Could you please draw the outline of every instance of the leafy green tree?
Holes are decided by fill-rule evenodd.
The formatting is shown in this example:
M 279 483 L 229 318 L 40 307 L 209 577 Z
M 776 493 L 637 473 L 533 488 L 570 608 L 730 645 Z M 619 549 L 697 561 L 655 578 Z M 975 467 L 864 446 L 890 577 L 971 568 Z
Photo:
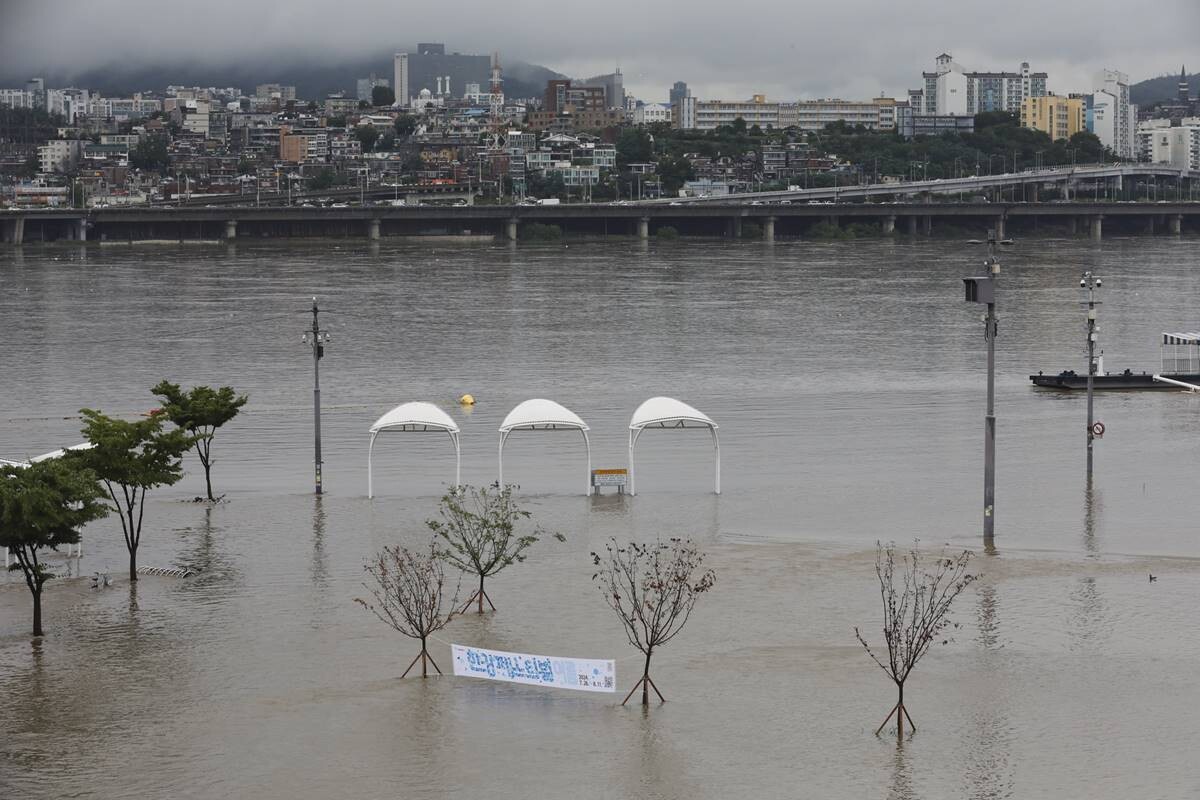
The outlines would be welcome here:
M 379 137 L 380 133 L 373 125 L 365 125 L 356 128 L 355 133 L 361 144 L 364 153 L 369 152 L 373 149 L 376 141 Z
M 211 469 L 213 462 L 211 455 L 212 442 L 217 430 L 235 417 L 248 400 L 248 395 L 237 395 L 232 387 L 224 386 L 216 389 L 202 385 L 185 392 L 176 384 L 163 380 L 151 390 L 154 394 L 162 398 L 165 403 L 162 410 L 173 423 L 195 438 L 195 449 L 204 469 L 208 501 L 215 501 L 211 480 Z
M 663 156 L 658 163 L 658 174 L 661 180 L 663 191 L 673 196 L 683 185 L 687 181 L 695 179 L 695 171 L 690 161 L 682 156 L 675 157 Z
M 390 87 L 377 85 L 373 87 L 371 103 L 375 106 L 391 106 L 395 101 L 395 93 Z
M 70 545 L 79 542 L 81 528 L 88 522 L 104 517 L 110 509 L 102 502 L 104 492 L 93 473 L 61 460 L 49 460 L 22 467 L 0 467 L 0 545 L 15 554 L 16 562 L 10 569 L 21 571 L 33 598 L 33 636 L 43 636 L 41 599 L 44 584 L 55 575 L 39 560 L 39 551 L 45 548 L 56 550 L 61 545 Z
M 167 168 L 169 161 L 167 137 L 155 135 L 144 137 L 130 154 L 130 162 L 136 168 L 144 170 L 154 170 L 161 171 Z
M 519 526 L 532 515 L 521 508 L 513 496 L 514 486 L 500 487 L 494 483 L 491 489 L 459 486 L 444 495 L 440 503 L 441 520 L 427 520 L 427 526 L 446 543 L 440 554 L 446 561 L 469 575 L 479 576 L 479 587 L 465 603 L 463 611 L 474 601 L 478 601 L 478 613 L 483 613 L 483 600 L 496 610 L 484 588 L 485 579 L 514 564 L 525 560 L 527 551 L 545 532 L 539 527 L 522 531 Z M 563 542 L 566 538 L 559 533 L 553 533 L 554 538 Z
M 624 169 L 629 163 L 642 163 L 651 161 L 654 155 L 653 144 L 650 135 L 646 130 L 638 128 L 623 128 L 617 138 L 616 149 L 619 168 Z
M 109 417 L 97 411 L 85 408 L 81 410 L 84 420 L 83 435 L 93 447 L 68 453 L 64 458 L 77 461 L 84 467 L 92 470 L 104 486 L 120 519 L 130 559 L 130 581 L 137 581 L 137 550 L 141 539 L 145 497 L 150 489 L 177 483 L 182 477 L 181 456 L 195 444 L 195 438 L 182 429 L 163 431 L 166 414 L 154 413 L 146 418 L 131 422 Z
M 394 126 L 397 136 L 402 137 L 407 137 L 412 135 L 416 128 L 417 124 L 417 120 L 412 114 L 398 114 L 394 122 Z
M 332 169 L 325 167 L 308 179 L 307 184 L 309 189 L 316 191 L 322 191 L 331 188 L 335 183 L 335 174 Z

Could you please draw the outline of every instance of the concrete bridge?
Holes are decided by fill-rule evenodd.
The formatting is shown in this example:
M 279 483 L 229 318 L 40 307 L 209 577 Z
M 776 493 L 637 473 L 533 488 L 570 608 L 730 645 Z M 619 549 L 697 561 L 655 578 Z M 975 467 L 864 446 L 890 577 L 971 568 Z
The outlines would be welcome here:
M 902 203 L 865 203 L 758 205 L 740 202 L 638 205 L 631 204 L 424 206 L 354 206 L 339 208 L 264 207 L 164 208 L 128 208 L 0 211 L 0 225 L 5 243 L 55 241 L 231 240 L 279 237 L 356 237 L 374 240 L 386 236 L 425 235 L 489 235 L 516 240 L 524 226 L 534 223 L 557 225 L 567 234 L 636 236 L 646 238 L 667 225 L 683 235 L 740 238 L 753 223 L 767 241 L 780 236 L 803 237 L 817 224 L 841 226 L 856 223 L 876 224 L 883 234 L 932 235 L 941 227 L 953 226 L 954 232 L 997 230 L 1001 237 L 1033 233 L 1047 228 L 1099 238 L 1106 232 L 1153 234 L 1200 233 L 1200 202 Z

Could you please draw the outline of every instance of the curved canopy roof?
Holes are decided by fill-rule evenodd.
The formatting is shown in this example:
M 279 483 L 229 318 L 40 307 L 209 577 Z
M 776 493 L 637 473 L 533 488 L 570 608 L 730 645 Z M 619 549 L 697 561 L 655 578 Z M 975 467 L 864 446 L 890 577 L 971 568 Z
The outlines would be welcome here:
M 421 431 L 434 430 L 455 433 L 459 432 L 459 427 L 446 412 L 429 402 L 408 402 L 394 408 L 379 418 L 370 428 L 370 432 L 374 434 L 384 431 Z
M 589 426 L 577 415 L 557 402 L 545 399 L 531 399 L 521 403 L 510 411 L 499 429 L 500 433 L 506 433 L 519 429 L 545 430 L 562 429 L 575 429 L 585 431 L 589 430 Z
M 638 430 L 647 427 L 705 427 L 714 429 L 718 427 L 711 418 L 691 406 L 673 398 L 660 396 L 648 399 L 635 410 L 629 426 L 630 430 Z

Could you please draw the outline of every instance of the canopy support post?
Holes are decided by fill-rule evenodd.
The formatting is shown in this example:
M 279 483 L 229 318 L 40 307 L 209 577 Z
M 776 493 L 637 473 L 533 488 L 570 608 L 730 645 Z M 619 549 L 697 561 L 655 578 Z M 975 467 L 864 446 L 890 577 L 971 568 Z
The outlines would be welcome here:
M 585 474 L 585 496 L 591 496 L 592 492 L 591 481 L 591 464 L 590 441 L 586 430 L 580 429 L 585 442 L 585 446 L 587 453 L 587 470 Z
M 499 444 L 498 471 L 498 484 L 501 490 L 504 488 L 503 467 L 503 452 L 505 441 L 507 436 L 507 432 L 501 432 Z
M 456 474 L 454 488 L 457 489 L 461 484 L 461 457 L 459 435 L 455 432 L 450 432 L 450 437 L 454 445 L 456 456 Z
M 719 495 L 721 493 L 720 484 L 720 453 L 719 438 L 715 427 L 709 427 L 713 438 L 715 451 L 715 494 Z
M 372 468 L 373 446 L 378 433 L 379 432 L 371 433 L 368 456 L 368 497 L 369 499 L 373 497 L 373 477 Z
M 629 429 L 628 456 L 628 460 L 630 483 L 630 496 L 636 495 L 635 473 L 634 460 L 634 446 L 636 441 L 634 429 Z

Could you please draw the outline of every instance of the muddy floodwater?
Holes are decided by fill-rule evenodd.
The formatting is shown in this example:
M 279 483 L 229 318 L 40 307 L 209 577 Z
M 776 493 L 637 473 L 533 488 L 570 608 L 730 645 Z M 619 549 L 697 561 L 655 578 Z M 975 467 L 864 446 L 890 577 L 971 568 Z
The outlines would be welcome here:
M 214 480 L 223 503 L 193 504 L 204 477 L 192 455 L 182 483 L 150 494 L 140 563 L 193 569 L 193 578 L 146 577 L 131 590 L 117 519 L 88 526 L 81 561 L 60 561 L 46 592 L 46 637 L 31 641 L 28 593 L 15 573 L 0 577 L 0 798 L 1192 798 L 1200 796 L 1200 625 L 1200 397 L 1173 392 L 1099 394 L 1095 414 L 1106 425 L 1091 486 L 1085 481 L 1084 397 L 1031 389 L 1029 373 L 1086 368 L 1079 274 L 1089 268 L 1103 277 L 1100 337 L 1106 370 L 1157 371 L 1161 332 L 1200 329 L 1200 241 L 1166 236 L 1107 240 L 1027 239 L 1001 252 L 996 553 L 980 548 L 985 345 L 979 307 L 963 303 L 960 276 L 982 272 L 983 249 L 956 242 L 590 243 L 526 246 L 336 241 L 284 244 L 0 249 L 0 458 L 22 458 L 78 442 L 81 406 L 132 416 L 158 405 L 147 389 L 160 380 L 234 385 L 252 401 L 216 438 Z M 594 468 L 624 467 L 631 411 L 651 395 L 677 396 L 720 424 L 723 493 L 713 494 L 712 442 L 704 431 L 650 431 L 638 441 L 638 496 L 584 497 L 584 443 L 576 433 L 515 433 L 505 446 L 504 472 L 540 525 L 567 535 L 562 544 L 548 537 L 487 587 L 499 611 L 459 618 L 433 642 L 433 657 L 448 670 L 451 642 L 509 651 L 617 660 L 617 695 L 583 693 L 453 677 L 399 680 L 415 648 L 358 606 L 365 560 L 386 543 L 418 544 L 454 471 L 453 448 L 444 436 L 386 435 L 375 445 L 374 499 L 367 499 L 367 428 L 381 413 L 406 400 L 435 401 L 461 425 L 463 481 L 478 485 L 496 480 L 499 423 L 517 402 L 538 396 L 560 401 L 589 423 Z M 919 539 L 925 548 L 976 548 L 979 579 L 958 601 L 952 640 L 922 661 L 905 692 L 918 732 L 903 742 L 872 734 L 895 700 L 893 686 L 855 642 L 856 625 L 880 642 L 874 543 Z M 669 702 L 648 708 L 617 705 L 638 677 L 638 659 L 593 584 L 589 553 L 610 538 L 693 537 L 718 575 L 682 634 L 654 656 L 654 677 Z M 326 495 L 312 495 L 312 355 L 301 340 L 314 294 L 332 338 L 321 366 Z M 89 588 L 95 571 L 111 573 L 113 586 Z M 467 391 L 479 402 L 467 411 L 453 401 Z

